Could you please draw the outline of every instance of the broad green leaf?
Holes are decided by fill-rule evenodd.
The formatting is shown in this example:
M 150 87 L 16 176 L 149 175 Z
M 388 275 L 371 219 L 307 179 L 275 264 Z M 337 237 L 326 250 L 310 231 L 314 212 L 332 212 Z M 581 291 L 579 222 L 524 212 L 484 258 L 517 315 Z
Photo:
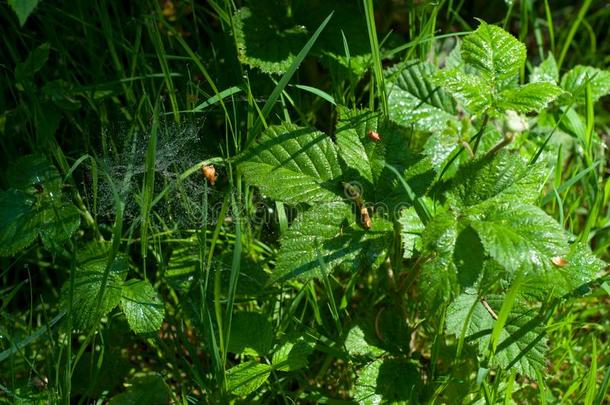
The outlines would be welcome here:
M 518 87 L 504 90 L 498 96 L 496 107 L 501 111 L 512 110 L 523 113 L 535 111 L 537 112 L 543 109 L 551 102 L 564 92 L 562 89 L 554 84 L 546 82 L 540 82 L 538 83 L 531 83 Z
M 467 227 L 460 231 L 456 239 L 453 255 L 453 261 L 456 266 L 458 281 L 462 287 L 469 287 L 475 284 L 479 278 L 482 272 L 485 258 L 484 250 L 478 235 L 471 227 Z
M 312 50 L 312 55 L 318 56 L 325 63 L 330 63 L 330 67 L 338 73 L 351 72 L 358 77 L 365 73 L 370 63 L 370 52 L 365 21 L 362 13 L 348 1 L 340 0 L 326 0 L 294 1 L 287 7 L 271 0 L 246 1 L 245 7 L 240 8 L 233 18 L 239 57 L 241 61 L 266 73 L 281 74 L 287 70 L 307 40 L 325 17 L 334 12 L 332 22 L 319 37 L 317 44 Z M 344 36 L 349 50 L 349 58 L 345 51 Z
M 27 194 L 19 190 L 12 189 L 5 192 L 0 192 L 0 256 L 10 256 L 27 247 L 40 235 L 45 247 L 49 249 L 59 245 L 69 238 L 78 228 L 80 224 L 80 213 L 72 204 L 60 202 L 61 195 L 55 201 L 40 195 Z
M 401 65 L 397 68 L 391 69 L 387 74 L 387 86 L 388 103 L 390 107 L 390 119 L 397 123 L 406 127 L 412 127 L 418 130 L 432 132 L 443 130 L 448 122 L 456 121 L 455 108 L 451 99 L 443 89 L 433 84 L 431 80 L 435 73 L 434 67 L 430 63 L 415 61 L 408 61 L 405 66 Z
M 460 68 L 447 68 L 439 71 L 435 77 L 435 83 L 443 87 L 472 114 L 479 114 L 490 108 L 493 104 L 494 96 L 494 89 L 492 85 L 487 79 L 463 72 Z
M 286 7 L 279 7 L 270 0 L 247 1 L 247 7 L 240 8 L 234 16 L 233 20 L 238 54 L 241 61 L 251 66 L 259 68 L 262 72 L 278 74 L 284 73 L 290 66 L 298 53 L 309 37 L 308 28 L 301 24 L 293 17 L 286 15 Z
M 18 159 L 7 172 L 7 180 L 9 188 L 19 189 L 27 192 L 42 194 L 52 199 L 59 196 L 61 191 L 62 181 L 61 177 L 58 171 L 44 156 L 38 155 L 27 155 Z
M 165 313 L 164 306 L 153 287 L 148 281 L 132 279 L 125 282 L 122 289 L 122 296 L 120 302 L 121 308 L 125 315 L 132 331 L 139 334 L 145 334 L 157 332 L 161 326 Z
M 132 405 L 136 404 L 159 405 L 166 405 L 170 403 L 170 391 L 168 387 L 161 376 L 157 374 L 145 375 L 147 376 L 137 377 L 130 381 L 130 385 L 126 392 L 116 395 L 109 401 L 109 405 Z
M 313 352 L 313 346 L 303 338 L 301 337 L 297 339 L 291 340 L 283 344 L 273 353 L 272 364 L 274 369 L 282 371 L 294 371 L 308 366 L 308 356 Z
M 38 4 L 40 0 L 8 0 L 8 3 L 11 7 L 17 16 L 19 20 L 20 25 L 23 26 L 27 20 Z
M 448 159 L 459 144 L 460 140 L 460 131 L 455 123 L 451 123 L 441 131 L 434 132 L 427 140 L 425 144 L 423 153 L 429 158 L 432 167 L 439 173 L 444 167 Z
M 107 314 L 118 305 L 121 300 L 124 279 L 127 273 L 127 260 L 123 255 L 116 258 L 109 268 L 103 295 L 101 301 L 98 300 L 100 291 L 104 282 L 104 276 L 107 264 L 107 258 L 96 258 L 77 265 L 73 293 L 72 314 L 73 326 L 77 329 L 85 330 L 96 327 L 103 316 Z M 62 289 L 62 306 L 65 310 L 69 310 L 70 282 L 66 281 Z
M 368 364 L 358 371 L 358 375 L 352 395 L 359 404 L 368 405 L 383 403 L 418 403 L 418 388 L 421 380 L 416 366 L 405 361 L 397 360 L 386 360 L 378 359 Z
M 263 194 L 278 200 L 294 204 L 305 202 L 310 203 L 333 201 L 338 200 L 342 189 L 337 179 L 341 174 L 335 146 L 329 137 L 323 133 L 310 129 L 302 128 L 286 123 L 280 126 L 269 127 L 255 144 L 239 158 L 238 167 L 249 183 L 258 186 Z
M 262 314 L 254 312 L 238 312 L 233 315 L 228 347 L 229 352 L 254 356 L 264 356 L 271 349 L 273 337 L 273 331 L 272 326 L 268 319 Z
M 557 84 L 559 80 L 559 73 L 555 58 L 554 58 L 553 54 L 549 54 L 545 60 L 541 64 L 534 68 L 530 77 L 530 83 L 541 83 L 546 82 L 554 84 Z
M 38 225 L 35 218 L 32 214 L 33 197 L 27 195 L 21 191 L 15 190 L 8 190 L 10 191 L 0 192 L 0 256 L 11 256 L 30 245 L 35 240 L 38 235 Z
M 416 250 L 421 250 L 421 234 L 425 227 L 421 221 L 414 208 L 415 207 L 411 207 L 402 210 L 399 218 L 399 222 L 401 226 L 401 237 L 404 251 L 403 258 L 412 258 Z
M 461 166 L 455 178 L 452 188 L 452 193 L 457 196 L 463 206 L 472 206 L 493 198 L 502 202 L 513 201 L 523 203 L 534 203 L 538 198 L 545 181 L 548 171 L 543 164 L 528 165 L 520 156 L 514 153 L 503 151 L 494 155 L 482 157 Z
M 553 266 L 553 270 L 548 272 L 534 275 L 525 280 L 523 288 L 523 294 L 529 297 L 533 297 L 543 300 L 550 296 L 562 296 L 575 293 L 580 295 L 589 291 L 587 284 L 599 277 L 606 266 L 606 263 L 595 256 L 587 245 L 583 243 L 579 243 L 574 246 L 569 254 L 564 257 L 556 257 Z
M 384 156 L 385 152 L 383 142 L 370 139 L 367 135 L 369 131 L 377 130 L 377 115 L 369 112 L 351 111 L 340 108 L 336 137 L 340 157 L 345 163 L 348 168 L 353 170 L 372 186 L 376 181 L 383 169 Z
M 249 361 L 247 362 L 241 363 L 231 368 L 226 372 L 227 390 L 235 395 L 244 396 L 253 392 L 259 388 L 268 378 L 271 372 L 272 367 L 266 364 L 257 363 L 256 361 Z
M 299 215 L 295 221 L 281 239 L 281 248 L 277 256 L 275 272 L 272 277 L 272 281 L 284 280 L 295 277 L 308 278 L 320 276 L 321 262 L 330 270 L 340 265 L 349 265 L 350 269 L 354 270 L 364 263 L 372 264 L 383 258 L 388 239 L 391 234 L 392 224 L 381 218 L 373 217 L 371 229 L 366 230 L 358 222 L 357 217 L 358 213 L 353 205 L 340 202 L 317 205 Z
M 564 74 L 561 80 L 561 87 L 565 90 L 571 93 L 577 103 L 585 103 L 585 86 L 588 80 L 591 85 L 591 90 L 593 102 L 597 101 L 601 97 L 610 94 L 610 71 L 587 66 L 578 65 Z
M 537 372 L 541 371 L 545 368 L 544 357 L 546 350 L 546 342 L 542 320 L 537 318 L 537 311 L 515 303 L 504 327 L 500 333 L 499 342 L 495 355 L 490 361 L 490 366 L 495 366 L 508 370 L 513 368 L 518 372 L 530 377 L 535 377 Z M 500 310 L 502 303 L 502 297 L 498 296 L 488 297 L 485 301 L 493 313 L 486 307 L 476 293 L 468 292 L 457 297 L 447 310 L 446 326 L 447 332 L 459 337 L 465 327 L 465 337 L 467 342 L 476 344 L 480 355 L 484 356 L 488 353 L 490 337 L 497 314 Z
M 480 20 L 480 24 L 476 31 L 465 37 L 461 45 L 461 52 L 463 61 L 474 68 L 480 75 L 491 83 L 497 88 L 500 88 L 513 79 L 519 74 L 520 69 L 524 66 L 526 57 L 526 50 L 525 46 L 510 34 L 499 27 L 488 24 Z
M 566 233 L 560 225 L 543 211 L 537 207 L 516 202 L 501 202 L 491 201 L 475 207 L 469 212 L 468 220 L 471 226 L 476 230 L 487 253 L 508 270 L 514 272 L 522 269 L 527 274 L 533 274 L 553 271 L 552 258 L 566 255 L 568 243 Z
M 367 341 L 364 331 L 362 330 L 360 326 L 354 326 L 349 331 L 344 344 L 350 356 L 358 358 L 359 357 L 375 358 L 383 354 L 384 350 L 375 346 Z

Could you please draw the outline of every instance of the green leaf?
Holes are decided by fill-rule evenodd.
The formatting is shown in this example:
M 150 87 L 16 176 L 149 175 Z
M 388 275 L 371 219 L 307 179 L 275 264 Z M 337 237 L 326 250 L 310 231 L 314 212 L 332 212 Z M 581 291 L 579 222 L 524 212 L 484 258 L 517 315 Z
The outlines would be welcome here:
M 116 258 L 110 266 L 102 299 L 98 303 L 98 298 L 104 279 L 107 263 L 107 258 L 95 258 L 84 262 L 77 265 L 73 293 L 72 314 L 73 326 L 77 329 L 85 330 L 97 327 L 99 320 L 117 306 L 121 300 L 124 279 L 127 273 L 127 258 L 122 256 Z M 63 286 L 61 295 L 62 301 L 62 306 L 65 310 L 69 309 L 70 284 L 68 280 Z
M 132 279 L 125 282 L 122 289 L 122 296 L 120 302 L 121 308 L 125 315 L 132 331 L 139 334 L 145 334 L 157 332 L 161 326 L 165 313 L 164 306 L 152 285 L 147 280 L 140 280 Z
M 451 190 L 464 206 L 472 206 L 492 198 L 498 201 L 508 202 L 512 201 L 533 204 L 538 198 L 546 178 L 548 171 L 542 163 L 529 165 L 517 154 L 503 151 L 496 154 L 482 157 L 461 166 L 456 176 Z
M 491 107 L 494 99 L 493 95 L 494 89 L 488 81 L 472 74 L 465 73 L 459 68 L 447 68 L 439 71 L 435 77 L 435 83 L 443 87 L 472 114 L 479 114 Z
M 42 194 L 47 195 L 51 198 L 57 197 L 61 191 L 62 183 L 61 177 L 57 169 L 44 156 L 38 155 L 26 155 L 18 159 L 7 172 L 7 182 L 9 187 L 32 193 L 36 192 Z
M 499 94 L 496 107 L 501 111 L 512 110 L 523 113 L 527 113 L 533 111 L 538 112 L 543 109 L 551 102 L 564 92 L 562 89 L 554 84 L 546 82 L 541 82 L 537 83 L 531 83 L 515 88 L 504 90 Z
M 503 87 L 507 83 L 513 80 L 519 73 L 525 63 L 526 55 L 526 47 L 514 37 L 499 27 L 487 24 L 480 19 L 480 24 L 476 31 L 466 36 L 461 45 L 461 52 L 463 61 L 475 69 L 480 75 L 491 83 L 497 88 Z
M 149 375 L 135 378 L 130 382 L 130 386 L 126 392 L 116 395 L 109 401 L 109 405 L 132 405 L 136 404 L 159 405 L 166 405 L 170 403 L 170 391 L 168 387 L 161 376 L 156 374 Z
M 239 160 L 239 169 L 248 182 L 259 187 L 264 194 L 281 201 L 294 204 L 305 202 L 309 203 L 331 201 L 338 201 L 341 190 L 339 182 L 335 181 L 341 174 L 335 146 L 327 135 L 311 129 L 300 128 L 294 125 L 286 123 L 285 124 L 268 128 L 255 145 L 245 152 Z
M 470 225 L 476 230 L 487 253 L 508 270 L 512 272 L 523 270 L 526 274 L 553 271 L 552 261 L 553 257 L 566 255 L 568 243 L 566 233 L 560 225 L 551 217 L 537 207 L 516 202 L 501 202 L 491 201 L 475 207 L 469 212 L 468 219 Z
M 20 25 L 23 26 L 27 20 L 30 15 L 36 7 L 40 0 L 8 0 L 8 3 L 11 7 L 17 16 L 19 20 Z
M 483 270 L 485 256 L 483 247 L 479 237 L 475 231 L 470 227 L 465 227 L 458 235 L 456 239 L 453 255 L 453 261 L 457 270 L 458 281 L 462 287 L 469 287 L 475 284 L 479 278 Z
M 297 339 L 288 341 L 282 345 L 273 353 L 272 364 L 274 369 L 282 371 L 294 371 L 308 366 L 308 356 L 313 352 L 313 346 L 302 337 Z
M 386 360 L 378 359 L 368 364 L 358 371 L 358 377 L 353 392 L 354 400 L 361 404 L 371 405 L 382 403 L 414 403 L 418 402 L 418 386 L 422 382 L 416 366 L 405 361 L 397 360 Z
M 254 356 L 261 356 L 266 355 L 271 348 L 273 337 L 273 331 L 272 326 L 268 319 L 262 314 L 254 312 L 238 312 L 233 315 L 228 347 L 229 352 Z
M 560 260 L 556 260 L 557 264 L 553 264 L 553 271 L 537 274 L 527 279 L 523 289 L 523 295 L 529 297 L 534 297 L 542 300 L 552 296 L 557 297 L 575 293 L 581 295 L 588 292 L 590 290 L 587 284 L 599 277 L 607 266 L 605 262 L 596 257 L 591 251 L 588 245 L 581 243 L 577 243 L 572 249 L 568 255 L 564 257 L 556 257 L 564 260 L 565 264 Z
M 585 103 L 585 84 L 590 80 L 592 97 L 594 102 L 600 98 L 610 93 L 610 71 L 596 68 L 589 66 L 578 65 L 563 75 L 561 82 L 561 87 L 565 90 L 571 93 L 577 103 Z
M 425 227 L 418 216 L 414 207 L 410 207 L 402 210 L 399 218 L 399 222 L 401 226 L 401 240 L 402 238 L 404 252 L 403 257 L 406 258 L 412 258 L 416 250 L 421 250 L 421 234 Z
M 306 27 L 298 24 L 282 14 L 283 7 L 270 7 L 270 1 L 249 2 L 249 7 L 243 7 L 238 10 L 233 18 L 239 58 L 244 63 L 258 68 L 265 73 L 281 74 L 288 70 L 299 51 L 308 39 L 308 31 Z
M 70 238 L 73 233 L 80 227 L 80 213 L 74 205 L 69 203 L 63 203 L 57 206 L 45 205 L 41 210 L 37 212 L 37 218 L 40 223 L 40 229 L 39 231 L 44 247 L 51 250 Z
M 544 355 L 547 349 L 542 320 L 537 317 L 537 311 L 515 303 L 504 327 L 500 332 L 496 353 L 490 361 L 490 365 L 509 370 L 513 368 L 518 372 L 530 377 L 535 377 L 537 372 L 541 371 L 545 368 Z M 467 342 L 475 343 L 481 356 L 485 356 L 488 352 L 491 334 L 497 314 L 502 304 L 502 297 L 498 296 L 488 297 L 485 301 L 494 313 L 494 315 L 487 309 L 477 295 L 472 292 L 467 292 L 456 298 L 448 308 L 447 312 L 446 325 L 447 332 L 459 337 L 464 329 Z
M 33 198 L 18 190 L 10 190 L 5 192 L 0 192 L 0 256 L 11 256 L 30 245 L 36 239 L 39 230 L 35 218 L 32 214 L 32 206 L 34 202 Z
M 253 392 L 259 388 L 268 378 L 271 372 L 272 367 L 266 364 L 261 364 L 254 361 L 241 363 L 231 368 L 226 372 L 227 386 L 227 390 L 235 395 L 244 396 Z
M 455 112 L 455 107 L 451 99 L 444 90 L 433 84 L 432 79 L 435 73 L 435 69 L 430 63 L 415 61 L 408 61 L 404 67 L 400 65 L 396 68 L 391 69 L 387 74 L 388 78 L 387 85 L 388 103 L 390 107 L 390 119 L 397 123 L 406 127 L 412 127 L 418 130 L 432 132 L 443 130 L 447 126 L 447 122 L 456 121 Z
M 321 275 L 321 260 L 330 271 L 341 264 L 354 270 L 364 263 L 371 264 L 384 257 L 387 246 L 387 241 L 391 234 L 392 224 L 384 219 L 373 217 L 371 229 L 366 230 L 356 222 L 357 214 L 354 206 L 340 202 L 317 205 L 301 214 L 282 237 L 280 250 L 277 257 L 275 270 L 272 277 L 272 282 L 297 277 L 306 278 L 317 277 Z
M 384 350 L 367 342 L 365 334 L 360 326 L 356 325 L 350 329 L 347 336 L 344 344 L 347 351 L 351 357 L 357 358 L 362 357 L 374 358 L 383 354 Z
M 555 58 L 550 52 L 547 57 L 541 64 L 534 68 L 530 77 L 530 83 L 537 83 L 546 82 L 554 84 L 557 84 L 559 80 L 559 73 Z
M 383 142 L 370 139 L 367 135 L 369 131 L 377 130 L 377 114 L 369 112 L 351 111 L 344 108 L 338 108 L 339 118 L 337 124 L 337 131 L 336 135 L 337 145 L 339 149 L 339 155 L 349 169 L 353 170 L 371 185 L 375 183 L 383 169 L 384 156 L 385 152 Z

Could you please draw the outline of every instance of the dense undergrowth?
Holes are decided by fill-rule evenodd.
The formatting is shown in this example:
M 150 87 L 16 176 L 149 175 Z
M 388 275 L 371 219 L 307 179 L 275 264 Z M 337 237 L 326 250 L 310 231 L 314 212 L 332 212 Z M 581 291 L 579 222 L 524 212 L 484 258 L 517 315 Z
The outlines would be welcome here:
M 599 404 L 609 402 L 610 364 L 610 277 L 607 268 L 610 223 L 607 145 L 610 113 L 610 9 L 605 2 L 344 0 L 308 1 L 91 1 L 0 1 L 0 403 L 281 403 L 572 403 Z

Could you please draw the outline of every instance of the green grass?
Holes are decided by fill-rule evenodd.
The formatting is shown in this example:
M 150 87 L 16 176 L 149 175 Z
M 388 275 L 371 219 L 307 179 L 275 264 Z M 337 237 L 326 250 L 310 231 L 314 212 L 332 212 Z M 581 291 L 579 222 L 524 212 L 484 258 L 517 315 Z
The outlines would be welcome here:
M 37 241 L 12 256 L 0 257 L 0 403 L 87 403 L 126 400 L 126 395 L 154 395 L 147 403 L 351 403 L 361 364 L 348 353 L 344 342 L 353 324 L 366 325 L 372 338 L 423 374 L 418 403 L 472 402 L 601 404 L 609 401 L 610 370 L 608 342 L 610 292 L 601 285 L 610 282 L 607 271 L 586 296 L 548 305 L 547 321 L 549 348 L 546 373 L 533 380 L 505 370 L 468 373 L 474 353 L 465 340 L 444 337 L 445 315 L 429 318 L 418 294 L 417 261 L 392 257 L 377 271 L 337 272 L 316 280 L 294 279 L 282 284 L 267 282 L 275 267 L 280 241 L 297 215 L 294 207 L 272 200 L 245 182 L 236 167 L 237 156 L 258 139 L 265 128 L 283 121 L 316 128 L 333 135 L 339 105 L 388 113 L 385 68 L 414 58 L 444 64 L 455 41 L 477 26 L 476 17 L 504 27 L 528 45 L 528 61 L 522 79 L 552 51 L 562 74 L 580 63 L 608 70 L 610 63 L 610 10 L 600 2 L 538 2 L 524 0 L 508 6 L 503 1 L 354 1 L 347 7 L 362 18 L 361 43 L 353 44 L 355 34 L 338 31 L 333 55 L 318 53 L 327 32 L 342 23 L 340 9 L 328 14 L 323 1 L 313 4 L 324 12 L 295 46 L 287 69 L 279 74 L 266 74 L 244 62 L 234 14 L 248 2 L 214 1 L 121 2 L 76 0 L 68 4 L 47 0 L 38 3 L 23 27 L 6 1 L 0 3 L 0 190 L 9 188 L 6 171 L 21 155 L 44 154 L 61 173 L 63 196 L 79 210 L 80 226 L 70 239 L 51 249 Z M 548 121 L 558 130 L 517 141 L 518 147 L 557 164 L 539 200 L 544 209 L 603 259 L 608 260 L 610 217 L 606 145 L 610 112 L 607 96 L 595 104 L 588 84 L 580 136 L 566 140 L 563 123 Z M 108 292 L 111 267 L 117 255 L 129 256 L 128 277 L 149 281 L 163 302 L 165 317 L 159 332 L 134 335 L 121 309 L 114 309 L 89 330 L 75 330 L 73 314 L 79 251 L 95 240 L 110 244 L 97 300 L 100 305 Z M 262 354 L 234 353 L 232 347 L 246 331 L 235 329 L 236 313 L 260 313 L 272 324 L 272 349 Z M 270 377 L 256 393 L 237 401 L 227 388 L 227 370 L 252 358 L 271 367 Z M 273 364 L 273 353 L 280 345 L 300 337 L 312 343 L 307 367 L 286 373 Z M 395 168 L 389 166 L 407 190 L 425 224 L 430 220 L 429 208 Z M 490 353 L 494 353 L 513 301 L 504 301 L 492 333 Z M 213 185 L 202 176 L 201 167 L 211 164 L 218 170 L 218 180 Z M 62 285 L 68 285 L 67 308 L 61 306 Z M 299 35 L 300 27 L 288 27 L 283 36 Z M 400 254 L 398 231 L 392 246 Z M 276 6 L 288 21 L 290 10 Z M 422 137 L 412 136 L 409 143 L 423 143 Z M 322 270 L 329 266 L 319 257 Z M 353 73 L 362 64 L 363 74 Z

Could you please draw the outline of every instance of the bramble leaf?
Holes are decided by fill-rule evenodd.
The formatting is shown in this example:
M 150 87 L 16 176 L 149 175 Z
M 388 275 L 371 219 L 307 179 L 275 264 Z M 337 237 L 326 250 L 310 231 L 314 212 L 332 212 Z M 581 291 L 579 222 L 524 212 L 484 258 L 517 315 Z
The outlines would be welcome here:
M 531 83 L 518 87 L 504 90 L 498 95 L 497 108 L 504 111 L 508 110 L 512 110 L 523 113 L 527 113 L 533 111 L 537 112 L 543 109 L 551 102 L 564 92 L 561 88 L 551 83 L 545 82 Z
M 530 273 L 549 272 L 553 270 L 552 257 L 566 255 L 568 243 L 566 233 L 558 223 L 538 207 L 514 202 L 498 202 L 492 200 L 474 207 L 469 212 L 468 219 L 471 227 L 476 230 L 487 253 L 508 270 L 514 272 L 521 270 Z
M 442 86 L 472 114 L 478 114 L 489 108 L 493 103 L 493 88 L 489 82 L 475 75 L 466 73 L 459 68 L 447 68 L 439 71 L 435 78 L 435 83 Z
M 537 372 L 545 368 L 544 355 L 546 351 L 546 340 L 544 336 L 544 329 L 542 321 L 537 317 L 537 311 L 515 303 L 505 325 L 500 334 L 499 342 L 495 354 L 490 361 L 490 366 L 495 366 L 508 370 L 513 368 L 518 372 L 530 377 L 535 377 Z M 484 356 L 488 353 L 490 337 L 494 326 L 495 319 L 491 312 L 486 308 L 477 294 L 471 291 L 461 295 L 454 300 L 447 310 L 446 331 L 459 337 L 464 329 L 466 341 L 476 343 L 480 355 Z M 502 296 L 492 296 L 485 300 L 491 310 L 496 314 L 501 310 Z
M 358 358 L 359 357 L 366 357 L 373 358 L 379 356 L 384 353 L 384 350 L 366 342 L 365 332 L 357 325 L 350 329 L 345 341 L 345 347 L 350 356 Z
M 466 36 L 461 45 L 461 52 L 463 61 L 474 68 L 479 74 L 483 78 L 489 81 L 494 87 L 499 88 L 503 87 L 506 83 L 512 81 L 519 73 L 520 69 L 524 66 L 526 57 L 526 49 L 524 45 L 514 37 L 499 27 L 488 24 L 479 19 L 480 24 L 476 31 Z
M 77 265 L 74 284 L 72 310 L 73 327 L 83 330 L 97 327 L 99 320 L 117 306 L 121 300 L 124 279 L 127 273 L 127 258 L 119 255 L 109 266 L 107 279 L 103 280 L 106 271 L 107 261 L 105 257 L 88 260 Z M 69 310 L 70 288 L 69 280 L 62 289 L 62 306 L 65 310 Z M 101 300 L 99 294 L 105 281 L 105 286 Z
M 461 166 L 455 178 L 452 188 L 452 193 L 457 196 L 464 206 L 472 206 L 493 198 L 499 201 L 507 202 L 512 201 L 524 203 L 534 203 L 538 198 L 548 172 L 542 164 L 529 165 L 519 156 L 510 152 L 501 152 L 497 154 L 480 158 Z
M 559 73 L 555 58 L 550 52 L 546 59 L 539 65 L 534 68 L 530 77 L 530 83 L 542 83 L 546 82 L 554 84 L 557 84 L 559 80 Z
M 271 372 L 272 368 L 270 365 L 259 363 L 255 361 L 249 361 L 247 362 L 241 363 L 227 370 L 226 374 L 227 382 L 227 390 L 236 395 L 245 396 L 257 390 L 268 378 Z
M 141 334 L 152 333 L 158 331 L 161 326 L 165 313 L 164 306 L 153 287 L 148 281 L 132 279 L 125 282 L 123 286 L 120 304 L 121 308 L 127 319 L 130 328 L 136 333 Z
M 388 104 L 390 108 L 390 119 L 395 122 L 406 127 L 413 127 L 418 130 L 430 132 L 439 131 L 446 127 L 448 121 L 456 121 L 454 104 L 445 91 L 432 83 L 431 79 L 435 73 L 435 68 L 429 63 L 417 61 L 408 61 L 405 66 L 401 65 L 388 71 L 387 76 L 387 84 Z
M 335 181 L 341 174 L 335 146 L 329 137 L 325 134 L 311 129 L 301 128 L 291 124 L 285 124 L 268 128 L 257 142 L 242 155 L 238 161 L 239 169 L 249 183 L 258 186 L 264 194 L 277 200 L 293 204 L 336 201 L 342 193 L 339 182 Z
M 590 81 L 591 95 L 594 103 L 601 97 L 610 94 L 610 71 L 596 68 L 589 66 L 577 65 L 561 77 L 561 87 L 565 90 L 571 93 L 574 99 L 578 103 L 585 103 L 585 89 L 587 81 Z
M 303 338 L 301 337 L 287 342 L 282 345 L 273 353 L 272 362 L 274 369 L 282 371 L 294 371 L 308 366 L 308 362 L 307 358 L 313 352 L 313 346 Z
M 231 326 L 231 332 L 229 338 L 228 351 L 233 353 L 242 354 L 242 353 L 253 356 L 264 356 L 271 349 L 273 337 L 273 332 L 271 324 L 267 318 L 262 314 L 254 312 L 238 312 L 233 315 Z
M 353 397 L 359 404 L 368 405 L 383 403 L 411 403 L 416 402 L 417 398 L 418 387 L 420 383 L 420 376 L 416 366 L 405 361 L 397 360 L 388 360 L 378 359 L 368 364 L 358 371 L 358 377 L 353 392 Z
M 386 220 L 373 217 L 371 229 L 366 230 L 357 223 L 357 216 L 356 209 L 352 205 L 341 202 L 336 202 L 317 205 L 301 214 L 282 237 L 280 250 L 277 257 L 275 271 L 272 276 L 272 282 L 284 280 L 295 277 L 308 278 L 320 276 L 323 266 L 331 270 L 340 265 L 349 263 L 350 268 L 358 268 L 361 262 L 372 263 L 384 255 L 387 239 L 391 233 L 392 225 Z

